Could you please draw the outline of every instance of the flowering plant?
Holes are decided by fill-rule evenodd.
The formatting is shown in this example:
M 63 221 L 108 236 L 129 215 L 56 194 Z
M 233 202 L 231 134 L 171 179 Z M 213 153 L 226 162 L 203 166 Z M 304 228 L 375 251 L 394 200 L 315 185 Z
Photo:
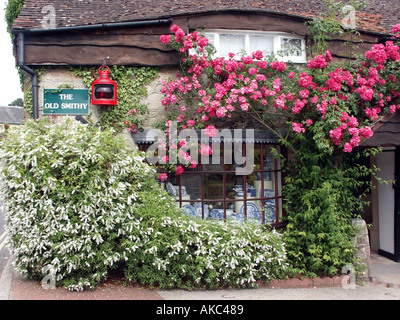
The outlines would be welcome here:
M 182 29 L 175 25 L 170 28 L 173 34 L 161 36 L 161 41 L 172 46 L 184 55 L 182 59 L 186 67 L 184 76 L 179 74 L 175 80 L 163 83 L 164 98 L 161 103 L 165 106 L 175 106 L 179 116 L 173 119 L 179 123 L 181 129 L 190 128 L 203 128 L 212 136 L 213 123 L 219 119 L 230 118 L 236 113 L 247 113 L 267 128 L 274 131 L 297 154 L 296 143 L 300 135 L 307 136 L 316 144 L 319 152 L 331 154 L 336 150 L 350 152 L 364 140 L 372 136 L 371 125 L 385 112 L 395 112 L 400 106 L 397 102 L 400 92 L 396 83 L 399 75 L 398 63 L 400 59 L 399 48 L 393 41 L 375 45 L 360 59 L 347 65 L 335 65 L 331 54 L 328 50 L 309 59 L 305 69 L 300 69 L 291 64 L 265 57 L 260 50 L 249 55 L 239 56 L 231 52 L 228 58 L 213 58 L 207 39 L 196 32 L 186 34 Z M 277 117 L 285 119 L 290 130 L 286 137 L 281 134 L 282 128 L 275 125 Z M 392 28 L 395 33 L 399 34 L 399 24 Z M 194 108 L 195 114 L 187 112 Z M 200 146 L 200 152 L 204 152 L 204 147 Z M 170 118 L 165 125 L 171 124 Z M 190 107 L 184 104 L 189 103 Z
M 28 121 L 25 126 L 18 126 L 10 129 L 0 142 L 0 157 L 2 165 L 0 172 L 0 189 L 8 236 L 8 246 L 15 260 L 16 270 L 28 277 L 43 281 L 47 279 L 55 285 L 62 285 L 71 290 L 93 289 L 99 282 L 107 279 L 109 270 L 117 268 L 124 273 L 126 279 L 146 285 L 155 285 L 165 288 L 178 287 L 191 288 L 224 286 L 253 287 L 259 279 L 267 281 L 273 278 L 284 276 L 287 268 L 286 257 L 282 236 L 254 224 L 243 225 L 214 222 L 194 221 L 182 214 L 171 197 L 155 182 L 155 170 L 144 162 L 143 155 L 127 146 L 122 137 L 115 136 L 115 131 L 103 130 L 91 125 L 85 125 L 69 118 L 54 125 L 46 118 L 38 121 Z
M 279 137 L 281 143 L 291 151 L 295 158 L 286 177 L 282 192 L 284 197 L 284 208 L 287 214 L 287 227 L 285 231 L 285 244 L 292 267 L 300 273 L 313 275 L 322 274 L 333 275 L 345 265 L 353 262 L 350 217 L 362 209 L 361 197 L 354 196 L 360 189 L 362 183 L 372 171 L 354 162 L 351 154 L 358 157 L 353 151 L 365 140 L 373 135 L 372 126 L 385 113 L 393 113 L 400 109 L 399 97 L 400 55 L 395 40 L 375 45 L 362 56 L 344 63 L 334 63 L 332 55 L 327 49 L 311 57 L 305 66 L 301 67 L 264 56 L 261 50 L 242 56 L 230 53 L 229 58 L 213 57 L 213 50 L 201 36 L 185 32 L 177 26 L 173 26 L 171 35 L 161 37 L 162 41 L 177 49 L 182 54 L 183 70 L 173 81 L 163 83 L 163 105 L 178 111 L 167 120 L 167 128 L 173 119 L 179 124 L 178 129 L 201 128 L 212 135 L 216 124 L 221 120 L 250 117 Z M 400 25 L 395 25 L 392 30 L 396 37 L 400 37 Z M 322 30 L 323 21 L 319 20 L 311 30 Z M 201 154 L 212 152 L 203 145 L 199 145 Z M 180 163 L 179 174 L 184 171 Z M 319 48 L 326 47 L 318 43 Z

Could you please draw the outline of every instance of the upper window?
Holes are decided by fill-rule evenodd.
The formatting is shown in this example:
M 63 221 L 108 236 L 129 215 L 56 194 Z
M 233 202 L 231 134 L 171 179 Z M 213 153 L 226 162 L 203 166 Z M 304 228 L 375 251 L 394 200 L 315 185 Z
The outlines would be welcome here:
M 205 35 L 214 46 L 216 49 L 216 55 L 219 57 L 228 57 L 230 52 L 240 56 L 245 54 L 249 54 L 257 50 L 261 50 L 265 56 L 273 55 L 279 60 L 296 62 L 301 63 L 306 62 L 305 47 L 305 41 L 302 37 L 281 33 L 268 32 L 246 31 L 211 30 L 210 30 L 206 30 Z

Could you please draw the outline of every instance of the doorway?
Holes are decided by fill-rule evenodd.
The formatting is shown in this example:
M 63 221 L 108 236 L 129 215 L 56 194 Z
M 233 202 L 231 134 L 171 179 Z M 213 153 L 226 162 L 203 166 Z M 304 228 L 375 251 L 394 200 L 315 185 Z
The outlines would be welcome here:
M 389 257 L 393 257 L 395 254 L 394 238 L 395 240 L 394 229 L 395 197 L 395 191 L 393 183 L 389 182 L 390 183 L 378 183 L 378 199 L 379 221 L 379 254 Z M 393 181 L 395 177 L 395 148 L 391 149 L 387 149 L 377 155 L 377 167 L 379 168 L 378 177 L 386 181 Z

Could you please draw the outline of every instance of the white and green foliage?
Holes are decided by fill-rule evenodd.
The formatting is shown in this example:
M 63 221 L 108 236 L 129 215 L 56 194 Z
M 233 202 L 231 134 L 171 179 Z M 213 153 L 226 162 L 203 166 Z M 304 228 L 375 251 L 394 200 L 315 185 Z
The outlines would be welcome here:
M 63 285 L 72 290 L 81 290 L 94 287 L 98 282 L 106 279 L 111 268 L 120 268 L 129 280 L 143 284 L 155 285 L 166 288 L 177 287 L 203 287 L 214 288 L 221 285 L 242 286 L 253 286 L 256 280 L 283 276 L 286 256 L 282 237 L 278 233 L 265 230 L 260 226 L 249 224 L 242 225 L 191 220 L 182 214 L 173 201 L 156 183 L 154 169 L 144 163 L 142 155 L 129 147 L 123 139 L 115 136 L 114 132 L 79 123 L 70 119 L 60 124 L 51 124 L 47 118 L 38 122 L 30 121 L 23 126 L 10 129 L 1 142 L 1 194 L 9 239 L 9 247 L 14 258 L 17 271 L 31 278 L 40 280 L 47 276 L 51 267 L 56 285 Z
M 129 235 L 122 244 L 125 250 L 129 263 L 124 270 L 126 278 L 137 283 L 153 285 L 168 289 L 180 287 L 188 289 L 197 288 L 214 289 L 220 287 L 255 287 L 257 280 L 269 281 L 274 278 L 284 277 L 287 266 L 284 244 L 281 234 L 274 231 L 268 231 L 264 227 L 251 223 L 242 224 L 232 221 L 225 221 L 190 219 L 180 213 L 176 214 L 156 214 L 154 204 L 158 205 L 163 201 L 161 196 L 157 199 L 151 191 L 145 196 L 150 198 L 137 209 L 136 215 L 142 217 L 142 222 L 140 226 L 133 222 L 129 227 Z M 155 212 L 148 217 L 149 212 Z
M 121 253 L 116 250 L 116 245 L 123 234 L 122 225 L 134 217 L 134 204 L 137 198 L 141 180 L 146 176 L 153 174 L 153 170 L 144 164 L 142 157 L 125 147 L 123 141 L 115 137 L 111 131 L 102 132 L 94 127 L 86 126 L 70 120 L 58 125 L 53 125 L 45 120 L 37 123 L 31 122 L 10 132 L 2 145 L 2 199 L 4 203 L 6 223 L 10 238 L 10 247 L 15 258 L 17 270 L 32 277 L 43 277 L 42 269 L 50 264 L 56 274 L 57 282 L 71 278 L 78 280 L 78 286 L 88 286 L 105 277 L 108 269 L 121 260 Z

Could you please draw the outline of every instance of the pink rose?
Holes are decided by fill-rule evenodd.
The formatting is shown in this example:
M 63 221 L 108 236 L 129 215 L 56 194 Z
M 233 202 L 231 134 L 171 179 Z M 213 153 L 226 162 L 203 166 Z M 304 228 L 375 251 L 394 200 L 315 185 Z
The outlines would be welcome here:
M 184 171 L 183 167 L 180 165 L 178 167 L 177 165 L 176 171 L 176 175 L 181 175 Z
M 292 126 L 293 130 L 297 133 L 305 132 L 305 129 L 303 128 L 303 124 L 294 122 L 293 121 Z
M 160 41 L 165 44 L 168 44 L 169 43 L 171 39 L 171 35 L 161 35 L 160 37 Z
M 252 53 L 252 57 L 257 60 L 259 60 L 263 58 L 263 54 L 261 50 L 258 50 Z
M 344 146 L 344 152 L 351 152 L 353 148 L 351 144 L 350 143 L 346 143 Z
M 207 156 L 212 154 L 212 149 L 209 145 L 205 145 L 201 143 L 200 142 L 200 147 L 199 151 L 201 155 L 203 155 Z
M 204 130 L 204 134 L 212 138 L 216 136 L 218 133 L 214 126 L 210 125 L 208 125 Z

